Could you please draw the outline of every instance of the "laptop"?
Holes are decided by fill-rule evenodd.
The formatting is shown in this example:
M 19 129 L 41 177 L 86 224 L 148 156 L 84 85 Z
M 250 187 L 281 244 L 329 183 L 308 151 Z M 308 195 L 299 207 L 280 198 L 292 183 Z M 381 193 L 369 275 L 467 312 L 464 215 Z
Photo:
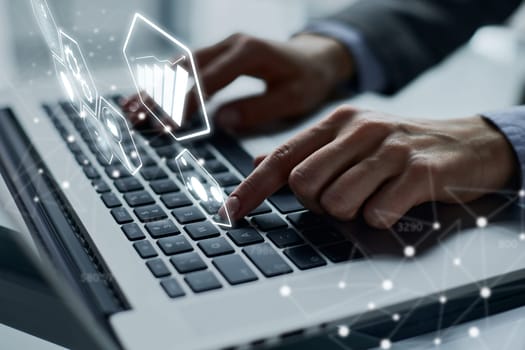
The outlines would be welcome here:
M 289 189 L 283 188 L 238 223 L 221 222 L 191 186 L 178 160 L 187 151 L 196 162 L 191 169 L 194 178 L 206 178 L 219 185 L 224 199 L 253 169 L 253 149 L 277 142 L 269 136 L 240 140 L 210 126 L 210 132 L 195 138 L 181 140 L 167 132 L 158 134 L 131 128 L 132 140 L 122 141 L 121 150 L 137 151 L 141 162 L 128 163 L 116 154 L 110 161 L 93 124 L 85 123 L 86 110 L 78 110 L 60 86 L 65 81 L 52 77 L 5 91 L 0 97 L 0 170 L 12 197 L 40 253 L 50 262 L 45 277 L 54 271 L 53 286 L 60 279 L 60 289 L 67 290 L 67 304 L 72 307 L 92 338 L 100 338 L 99 348 L 144 349 L 148 348 L 187 349 L 266 348 L 301 342 L 304 346 L 324 338 L 330 345 L 352 347 L 353 335 L 361 332 L 372 337 L 366 346 L 389 348 L 396 339 L 441 328 L 521 305 L 525 263 L 521 247 L 525 242 L 519 193 L 508 191 L 465 205 L 446 205 L 430 203 L 414 209 L 390 230 L 378 231 L 370 228 L 360 219 L 345 224 L 312 213 L 302 206 Z M 121 98 L 136 91 L 129 79 L 130 69 L 98 72 L 122 91 L 98 88 L 97 94 L 117 110 Z

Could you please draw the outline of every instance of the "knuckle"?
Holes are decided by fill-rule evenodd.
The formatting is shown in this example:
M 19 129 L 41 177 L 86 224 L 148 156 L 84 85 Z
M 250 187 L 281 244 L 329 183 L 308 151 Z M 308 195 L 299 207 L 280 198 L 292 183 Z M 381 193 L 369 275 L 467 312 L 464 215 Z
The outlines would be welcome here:
M 281 146 L 277 147 L 274 151 L 270 156 L 270 159 L 273 164 L 279 164 L 288 163 L 291 159 L 291 146 L 287 144 L 282 144 Z
M 394 137 L 396 138 L 391 138 L 386 141 L 383 145 L 381 153 L 383 158 L 391 158 L 393 157 L 397 159 L 400 158 L 407 158 L 411 154 L 413 150 L 413 146 L 408 142 L 398 137 Z
M 355 115 L 358 111 L 356 108 L 349 105 L 342 105 L 344 106 L 340 106 L 326 118 L 326 122 L 330 123 L 339 124 L 347 122 L 353 119 Z
M 344 204 L 346 201 L 344 196 L 341 192 L 327 190 L 322 196 L 321 195 L 320 204 L 324 211 L 333 217 L 339 220 L 344 221 L 352 219 L 352 211 L 347 209 Z
M 311 188 L 309 184 L 308 176 L 303 169 L 297 167 L 297 168 L 293 169 L 290 175 L 288 180 L 290 187 L 295 194 L 303 199 L 311 198 Z
M 408 177 L 412 180 L 418 180 L 424 178 L 428 175 L 427 174 L 429 170 L 429 165 L 424 159 L 420 158 L 415 158 L 411 159 L 408 165 L 407 173 Z

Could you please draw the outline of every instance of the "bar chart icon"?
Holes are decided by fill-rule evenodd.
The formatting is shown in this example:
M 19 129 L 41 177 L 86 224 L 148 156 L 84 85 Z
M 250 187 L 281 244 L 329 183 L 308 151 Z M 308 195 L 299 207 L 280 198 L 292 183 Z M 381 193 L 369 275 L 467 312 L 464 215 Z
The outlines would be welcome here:
M 186 95 L 193 85 L 190 80 L 189 72 L 179 64 L 164 63 L 159 62 L 153 63 L 136 64 L 136 70 L 137 82 L 141 90 L 147 93 L 163 111 L 167 115 L 172 119 L 177 126 L 182 125 L 186 100 Z M 184 61 L 183 57 L 178 61 Z
M 202 137 L 210 133 L 211 127 L 206 109 L 207 103 L 200 81 L 196 63 L 191 50 L 184 44 L 164 29 L 140 14 L 136 13 L 131 24 L 123 49 L 124 56 L 141 104 L 154 119 L 155 123 L 160 123 L 166 133 L 178 141 L 182 141 Z M 155 43 L 154 47 L 148 43 Z

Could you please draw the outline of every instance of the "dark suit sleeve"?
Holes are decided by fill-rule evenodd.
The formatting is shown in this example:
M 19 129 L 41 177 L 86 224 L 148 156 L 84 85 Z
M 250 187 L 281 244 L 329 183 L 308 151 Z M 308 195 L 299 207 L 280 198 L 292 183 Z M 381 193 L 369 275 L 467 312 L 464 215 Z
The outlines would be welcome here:
M 384 92 L 391 93 L 396 92 L 423 71 L 439 62 L 450 53 L 468 40 L 480 26 L 491 24 L 502 23 L 520 6 L 521 0 L 361 0 L 344 11 L 331 17 L 330 20 L 338 21 L 359 31 L 364 38 L 366 43 L 381 64 L 386 75 L 387 88 Z

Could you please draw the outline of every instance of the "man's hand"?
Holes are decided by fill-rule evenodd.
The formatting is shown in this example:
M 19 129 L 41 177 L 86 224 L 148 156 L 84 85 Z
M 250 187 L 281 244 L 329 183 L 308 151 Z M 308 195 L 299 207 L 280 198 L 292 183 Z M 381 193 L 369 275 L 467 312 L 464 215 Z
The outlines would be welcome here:
M 246 131 L 275 120 L 293 119 L 316 107 L 328 97 L 339 83 L 351 78 L 353 74 L 353 62 L 350 54 L 343 46 L 333 39 L 325 37 L 307 34 L 298 35 L 285 43 L 281 43 L 264 40 L 242 34 L 236 34 L 215 45 L 196 51 L 195 56 L 203 89 L 209 97 L 241 76 L 250 76 L 261 79 L 266 83 L 266 91 L 261 95 L 240 99 L 222 107 L 217 114 L 217 123 L 223 127 L 235 131 Z M 137 96 L 122 101 L 122 105 L 133 122 L 139 122 L 138 115 L 144 115 L 145 109 L 140 106 Z
M 503 187 L 515 173 L 516 166 L 513 151 L 503 135 L 480 116 L 443 121 L 408 120 L 368 111 L 361 111 L 344 105 L 315 126 L 301 133 L 264 158 L 248 178 L 228 198 L 226 205 L 233 219 L 239 219 L 255 208 L 267 197 L 287 183 L 305 206 L 315 212 L 328 214 L 340 220 L 349 220 L 355 217 L 361 207 L 367 222 L 374 227 L 389 228 L 411 208 L 424 202 L 433 200 L 447 202 L 472 200 L 484 194 Z M 464 192 L 452 197 L 446 187 L 455 187 L 485 189 L 479 192 Z

